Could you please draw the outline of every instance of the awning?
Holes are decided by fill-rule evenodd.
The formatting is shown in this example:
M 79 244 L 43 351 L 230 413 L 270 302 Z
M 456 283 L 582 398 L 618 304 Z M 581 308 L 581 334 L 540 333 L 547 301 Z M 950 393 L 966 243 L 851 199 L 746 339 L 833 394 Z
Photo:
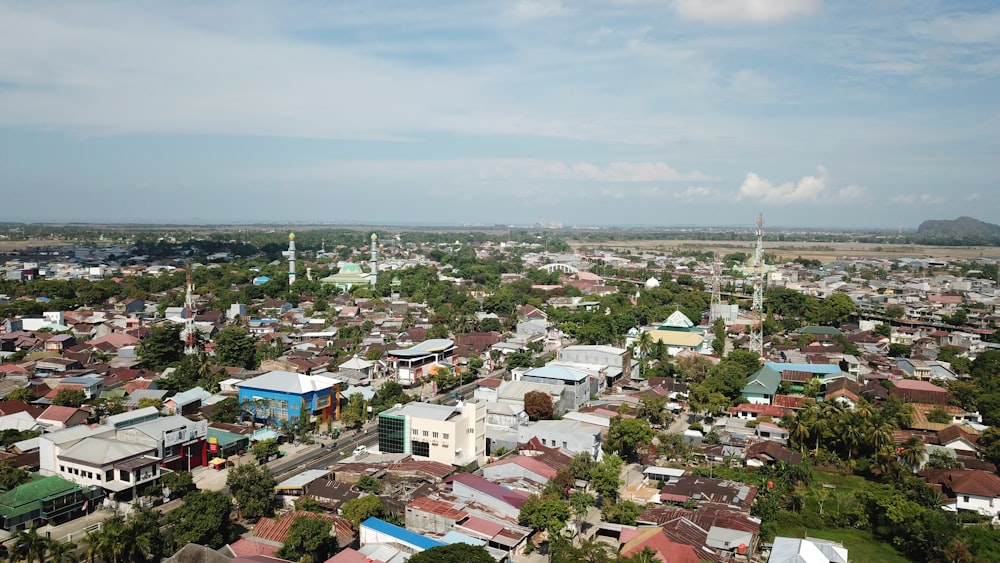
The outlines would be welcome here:
M 226 460 L 222 458 L 214 458 L 208 462 L 209 464 L 214 466 L 221 465 L 226 463 Z

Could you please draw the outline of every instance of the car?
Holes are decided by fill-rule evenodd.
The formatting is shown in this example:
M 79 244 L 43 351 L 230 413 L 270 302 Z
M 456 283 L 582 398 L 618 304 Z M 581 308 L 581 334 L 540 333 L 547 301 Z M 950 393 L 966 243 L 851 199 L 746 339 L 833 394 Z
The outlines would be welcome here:
M 357 456 L 362 454 L 367 453 L 367 446 L 363 445 L 359 445 L 353 450 L 353 454 L 351 455 Z

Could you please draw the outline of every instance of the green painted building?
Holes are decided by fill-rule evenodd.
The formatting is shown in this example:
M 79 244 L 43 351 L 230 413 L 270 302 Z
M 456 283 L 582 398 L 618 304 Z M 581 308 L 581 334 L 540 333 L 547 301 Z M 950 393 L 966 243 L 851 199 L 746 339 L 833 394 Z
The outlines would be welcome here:
M 57 476 L 40 477 L 36 476 L 30 481 L 0 495 L 0 527 L 6 530 L 26 529 L 34 522 L 55 524 L 70 520 L 96 509 L 104 496 L 103 490 L 99 488 L 84 488 L 72 482 Z
M 774 397 L 777 393 L 782 380 L 781 373 L 766 365 L 757 372 L 749 376 L 747 383 L 743 389 L 741 395 L 748 403 L 761 404 L 771 404 Z

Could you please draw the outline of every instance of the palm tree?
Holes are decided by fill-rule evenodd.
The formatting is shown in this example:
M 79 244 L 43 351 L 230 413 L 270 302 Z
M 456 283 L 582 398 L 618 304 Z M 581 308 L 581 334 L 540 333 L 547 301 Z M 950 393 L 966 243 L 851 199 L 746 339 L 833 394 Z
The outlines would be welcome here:
M 640 371 L 640 377 L 644 374 L 644 368 L 648 363 L 648 359 L 654 343 L 653 339 L 649 330 L 641 332 L 636 341 L 636 345 L 641 354 Z
M 53 539 L 50 539 L 46 541 L 51 563 L 79 563 L 79 557 L 76 553 L 77 545 L 73 542 L 69 541 L 65 542 Z
M 38 522 L 33 522 L 28 530 L 22 530 L 18 531 L 14 534 L 13 539 L 9 553 L 9 559 L 12 563 L 17 561 L 21 561 L 45 563 L 45 557 L 47 549 L 46 540 L 37 533 Z
M 799 415 L 792 419 L 788 428 L 790 437 L 794 443 L 799 443 L 800 451 L 804 453 L 805 443 L 809 436 L 810 428 L 801 412 Z
M 919 437 L 911 436 L 902 445 L 901 451 L 898 454 L 899 461 L 912 472 L 917 471 L 923 462 L 925 451 L 925 444 Z
M 861 422 L 856 415 L 848 414 L 841 418 L 840 431 L 841 439 L 848 453 L 848 460 L 852 459 L 855 450 L 861 442 L 864 435 Z

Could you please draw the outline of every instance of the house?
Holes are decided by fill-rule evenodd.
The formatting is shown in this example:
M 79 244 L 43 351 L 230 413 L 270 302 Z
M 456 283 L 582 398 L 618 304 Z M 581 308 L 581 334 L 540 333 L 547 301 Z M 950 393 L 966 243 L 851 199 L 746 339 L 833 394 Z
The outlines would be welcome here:
M 388 358 L 397 375 L 398 381 L 401 385 L 413 385 L 421 382 L 430 367 L 435 364 L 450 364 L 456 353 L 455 343 L 449 339 L 431 339 L 419 343 L 409 348 L 388 351 Z
M 455 497 L 471 502 L 476 502 L 485 506 L 508 518 L 516 520 L 521 507 L 526 499 L 531 496 L 528 492 L 509 489 L 478 476 L 470 473 L 458 473 L 449 478 L 452 488 L 452 493 Z
M 591 397 L 599 395 L 604 390 L 604 378 L 592 375 L 586 371 L 566 366 L 548 365 L 531 369 L 525 372 L 519 378 L 515 372 L 514 379 L 529 382 L 560 386 L 564 388 L 568 393 L 564 392 L 563 396 L 567 410 L 577 410 L 589 401 Z
M 624 528 L 619 538 L 621 545 L 619 552 L 620 557 L 628 557 L 641 552 L 648 548 L 655 552 L 658 560 L 671 563 L 698 563 L 702 560 L 693 546 L 673 541 L 665 533 L 665 529 L 661 527 Z
M 981 470 L 970 470 L 933 469 L 921 471 L 919 475 L 929 484 L 938 487 L 948 499 L 943 507 L 949 510 L 967 510 L 994 517 L 1000 515 L 1000 477 L 994 473 Z
M 602 428 L 577 421 L 564 419 L 565 420 L 541 420 L 521 425 L 518 429 L 518 443 L 526 443 L 533 439 L 538 439 L 544 447 L 560 448 L 573 455 L 587 453 L 592 459 L 599 461 L 603 458 L 602 443 Z
M 711 505 L 724 507 L 743 513 L 749 512 L 757 493 L 757 487 L 736 482 L 702 477 L 688 476 L 682 476 L 677 481 L 665 484 L 660 493 L 661 502 L 675 502 L 682 503 L 692 499 L 702 505 Z
M 360 545 L 363 547 L 369 544 L 388 544 L 396 547 L 407 553 L 414 554 L 431 548 L 446 545 L 438 541 L 386 522 L 377 518 L 371 517 L 360 523 Z
M 71 520 L 98 508 L 104 494 L 101 488 L 90 489 L 58 476 L 47 476 L 35 478 L 0 495 L 0 527 L 8 531 L 28 529 L 34 523 L 58 524 Z
M 180 415 L 164 416 L 120 428 L 115 431 L 115 438 L 133 444 L 139 444 L 152 448 L 164 467 L 173 470 L 185 470 L 189 471 L 193 468 L 208 465 L 207 421 L 194 422 Z
M 748 403 L 765 404 L 770 404 L 777 393 L 782 380 L 781 373 L 766 365 L 755 373 L 749 376 L 747 383 L 742 390 L 741 395 Z
M 65 406 L 48 406 L 36 419 L 37 423 L 56 428 L 67 428 L 85 423 L 89 415 L 87 411 L 78 408 Z
M 848 563 L 848 550 L 841 544 L 827 540 L 823 540 L 812 538 L 793 538 L 780 536 L 774 538 L 768 563 Z
M 322 423 L 340 418 L 341 380 L 317 375 L 313 376 L 283 371 L 272 371 L 265 374 L 249 379 L 237 384 L 240 403 L 248 402 L 254 404 L 254 415 L 256 419 L 274 423 L 300 419 L 308 421 L 317 416 Z
M 86 437 L 74 445 L 60 452 L 57 457 L 59 476 L 85 487 L 95 486 L 100 487 L 113 494 L 134 490 L 137 486 L 156 481 L 160 475 L 160 458 L 156 456 L 156 449 L 145 445 L 125 442 L 114 439 L 94 437 Z
M 764 440 L 759 442 L 752 444 L 746 448 L 745 457 L 745 464 L 749 467 L 759 467 L 765 465 L 772 465 L 778 462 L 784 462 L 790 465 L 796 465 L 802 462 L 803 454 L 792 451 L 773 441 L 769 440 Z
M 948 390 L 927 381 L 907 379 L 894 380 L 893 385 L 888 391 L 889 395 L 898 397 L 907 402 L 927 403 L 941 405 L 947 405 L 949 400 Z

